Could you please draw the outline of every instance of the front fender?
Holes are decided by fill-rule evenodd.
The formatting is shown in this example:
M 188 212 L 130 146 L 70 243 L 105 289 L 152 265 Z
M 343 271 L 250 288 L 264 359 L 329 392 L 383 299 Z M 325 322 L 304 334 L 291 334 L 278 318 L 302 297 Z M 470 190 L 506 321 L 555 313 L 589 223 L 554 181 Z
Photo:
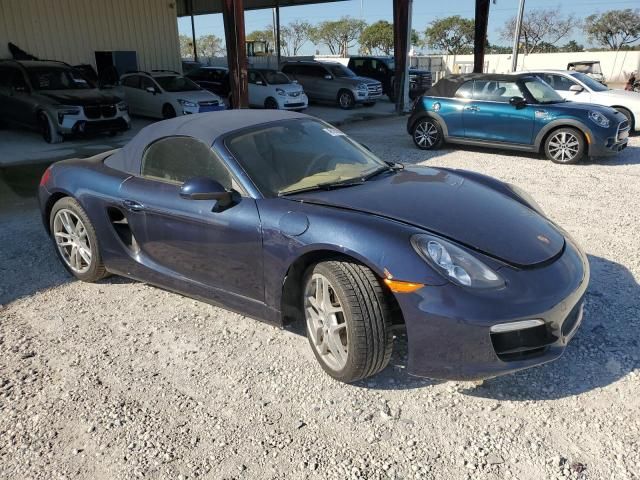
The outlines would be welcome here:
M 586 136 L 587 142 L 587 154 L 591 148 L 591 143 L 594 141 L 595 137 L 591 129 L 583 122 L 577 119 L 571 118 L 560 118 L 551 121 L 543 126 L 536 135 L 534 143 L 537 151 L 540 151 L 543 146 L 543 142 L 548 133 L 557 128 L 564 127 L 573 127 L 578 129 Z

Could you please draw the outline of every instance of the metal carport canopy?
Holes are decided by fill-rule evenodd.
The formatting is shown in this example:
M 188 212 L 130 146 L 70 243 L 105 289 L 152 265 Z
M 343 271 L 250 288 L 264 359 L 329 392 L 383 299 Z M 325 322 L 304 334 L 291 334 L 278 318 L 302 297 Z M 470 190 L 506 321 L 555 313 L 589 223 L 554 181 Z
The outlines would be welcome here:
M 223 0 L 177 0 L 177 15 L 181 17 L 185 16 L 210 14 L 223 12 Z M 282 7 L 334 2 L 347 0 L 244 0 L 244 10 L 273 8 L 277 6 Z M 190 8 L 191 4 L 193 7 L 193 13 Z

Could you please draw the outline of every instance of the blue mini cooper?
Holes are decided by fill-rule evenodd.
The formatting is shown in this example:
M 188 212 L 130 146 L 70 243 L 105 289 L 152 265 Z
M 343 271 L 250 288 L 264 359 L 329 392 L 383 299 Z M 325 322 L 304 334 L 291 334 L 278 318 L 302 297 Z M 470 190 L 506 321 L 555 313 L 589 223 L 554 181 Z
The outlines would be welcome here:
M 626 147 L 629 133 L 629 124 L 626 117 L 612 108 L 589 104 L 567 102 L 545 82 L 530 74 L 472 74 L 451 76 L 440 80 L 427 94 L 416 101 L 407 128 L 418 148 L 427 150 L 437 148 L 445 142 L 545 153 L 546 157 L 554 162 L 564 164 L 575 163 L 587 156 L 602 156 L 615 154 Z

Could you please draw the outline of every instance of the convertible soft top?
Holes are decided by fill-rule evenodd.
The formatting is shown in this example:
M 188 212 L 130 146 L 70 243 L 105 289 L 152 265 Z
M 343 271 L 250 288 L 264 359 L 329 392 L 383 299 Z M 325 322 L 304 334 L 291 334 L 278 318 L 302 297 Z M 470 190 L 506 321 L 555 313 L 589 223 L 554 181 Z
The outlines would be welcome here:
M 111 168 L 133 174 L 139 174 L 141 167 L 141 158 L 147 146 L 160 138 L 171 136 L 190 136 L 212 146 L 216 139 L 228 133 L 249 127 L 276 121 L 300 118 L 308 118 L 307 115 L 288 111 L 272 110 L 257 110 L 241 109 L 182 116 L 154 123 L 142 129 L 129 143 L 106 159 L 105 164 Z
M 471 74 L 454 75 L 443 78 L 436 83 L 427 93 L 425 96 L 436 97 L 443 97 L 448 98 L 453 97 L 460 86 L 465 82 L 471 80 L 504 81 L 512 81 L 527 77 L 531 77 L 532 75 L 528 73 L 510 74 L 483 74 L 469 73 Z

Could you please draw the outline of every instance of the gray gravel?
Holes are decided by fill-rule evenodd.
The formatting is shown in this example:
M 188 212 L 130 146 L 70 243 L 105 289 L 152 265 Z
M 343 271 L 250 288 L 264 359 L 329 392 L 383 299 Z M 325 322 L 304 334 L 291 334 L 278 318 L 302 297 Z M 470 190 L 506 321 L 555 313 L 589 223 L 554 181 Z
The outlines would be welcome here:
M 552 218 L 569 230 L 588 252 L 593 273 L 583 326 L 560 361 L 478 385 L 462 382 L 441 382 L 408 377 L 405 372 L 406 344 L 400 332 L 390 367 L 373 379 L 349 387 L 329 379 L 315 362 L 305 338 L 190 299 L 115 276 L 95 285 L 73 281 L 60 266 L 42 229 L 37 212 L 28 201 L 19 212 L 0 215 L 0 329 L 0 478 L 15 479 L 166 479 L 504 479 L 633 479 L 640 473 L 640 289 L 636 280 L 640 274 L 640 137 L 631 138 L 631 146 L 618 157 L 575 166 L 557 166 L 534 156 L 465 148 L 425 153 L 414 149 L 400 119 L 354 124 L 344 129 L 386 159 L 477 170 L 526 188 Z

